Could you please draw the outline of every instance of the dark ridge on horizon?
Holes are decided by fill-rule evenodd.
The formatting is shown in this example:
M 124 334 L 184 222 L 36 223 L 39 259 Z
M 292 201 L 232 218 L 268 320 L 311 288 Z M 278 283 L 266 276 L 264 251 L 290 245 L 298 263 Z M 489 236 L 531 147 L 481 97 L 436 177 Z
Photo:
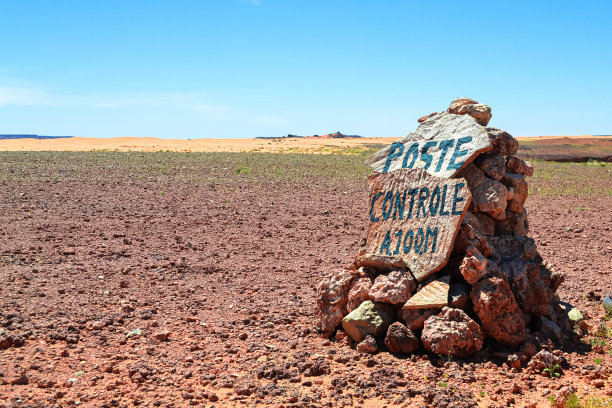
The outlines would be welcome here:
M 33 138 L 34 139 L 52 139 L 67 138 L 71 138 L 75 136 L 48 136 L 32 134 L 0 134 L 0 140 L 15 139 Z
M 260 137 L 255 137 L 255 139 L 275 139 L 298 138 L 360 138 L 363 136 L 355 135 L 345 135 L 338 131 L 338 132 L 327 134 L 322 135 L 302 136 L 290 134 L 284 136 L 276 137 L 278 136 Z

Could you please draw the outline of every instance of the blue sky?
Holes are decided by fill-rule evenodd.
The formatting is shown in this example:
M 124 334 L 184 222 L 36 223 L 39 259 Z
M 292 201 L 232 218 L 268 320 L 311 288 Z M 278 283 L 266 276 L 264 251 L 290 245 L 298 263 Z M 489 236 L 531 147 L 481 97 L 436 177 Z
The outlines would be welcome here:
M 612 134 L 612 3 L 605 1 L 578 2 L 552 1 L 444 1 L 156 0 L 0 0 L 0 133 L 28 133 L 93 137 L 232 138 L 244 137 L 321 134 L 334 131 L 365 136 L 401 137 L 415 129 L 418 116 L 445 109 L 454 97 L 469 96 L 493 107 L 491 124 L 515 135 Z

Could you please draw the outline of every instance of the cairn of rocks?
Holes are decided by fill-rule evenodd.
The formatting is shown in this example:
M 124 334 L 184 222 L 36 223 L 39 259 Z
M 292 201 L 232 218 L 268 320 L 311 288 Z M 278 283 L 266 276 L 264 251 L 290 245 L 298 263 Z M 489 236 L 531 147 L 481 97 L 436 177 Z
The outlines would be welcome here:
M 368 237 L 351 267 L 334 273 L 319 284 L 317 299 L 317 310 L 322 334 L 356 346 L 358 352 L 373 353 L 384 348 L 393 353 L 412 353 L 421 347 L 438 355 L 465 358 L 481 350 L 486 343 L 510 355 L 510 365 L 520 366 L 550 342 L 561 344 L 580 332 L 581 313 L 557 297 L 556 292 L 564 277 L 543 260 L 529 234 L 528 215 L 524 205 L 528 195 L 527 177 L 533 176 L 533 165 L 517 157 L 518 141 L 505 131 L 488 126 L 492 109 L 469 98 L 459 98 L 453 101 L 446 112 L 430 114 L 419 119 L 420 125 L 415 132 L 373 155 L 368 162 L 376 172 L 369 179 L 371 187 Z

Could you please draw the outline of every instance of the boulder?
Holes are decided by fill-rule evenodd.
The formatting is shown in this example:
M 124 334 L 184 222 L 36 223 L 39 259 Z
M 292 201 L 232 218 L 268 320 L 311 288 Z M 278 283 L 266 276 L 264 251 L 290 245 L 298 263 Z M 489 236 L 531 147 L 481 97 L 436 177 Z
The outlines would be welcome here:
M 385 346 L 393 353 L 401 353 L 408 354 L 413 352 L 419 347 L 419 341 L 411 330 L 399 322 L 395 322 L 388 328 L 385 340 Z
M 406 302 L 412 295 L 416 287 L 416 284 L 414 279 L 410 273 L 404 270 L 396 270 L 387 274 L 379 275 L 375 280 L 369 292 L 369 298 L 376 302 L 382 302 L 394 304 L 398 304 Z
M 533 176 L 534 168 L 532 164 L 521 159 L 515 156 L 510 155 L 506 157 L 505 166 L 508 172 L 520 174 L 529 177 Z
M 478 220 L 480 226 L 480 230 L 483 234 L 488 235 L 495 235 L 495 227 L 496 223 L 495 219 L 484 213 L 474 213 L 475 218 Z
M 507 204 L 506 198 L 507 194 L 507 189 L 505 185 L 499 182 L 486 177 L 485 177 L 484 181 L 480 184 L 472 191 L 472 200 L 470 206 L 470 211 L 486 213 L 495 219 L 500 220 L 505 218 L 505 212 Z
M 468 284 L 473 285 L 486 274 L 487 260 L 475 246 L 468 246 L 465 256 L 459 268 L 463 277 Z
M 465 168 L 458 173 L 457 177 L 464 178 L 467 182 L 469 190 L 472 191 L 482 183 L 485 179 L 485 175 L 483 171 L 473 163 L 468 164 Z
M 362 277 L 357 280 L 353 285 L 348 294 L 347 312 L 350 312 L 357 308 L 362 302 L 369 299 L 369 292 L 372 286 L 370 278 L 366 277 Z
M 448 356 L 455 356 L 460 358 L 464 358 L 478 351 L 482 348 L 483 342 L 485 336 L 480 326 L 465 313 L 462 310 L 445 307 L 440 314 L 432 316 L 425 321 L 421 339 L 426 350 L 430 351 L 439 355 Z
M 487 152 L 488 155 L 497 155 L 501 156 L 514 155 L 518 150 L 518 141 L 506 132 L 497 128 L 487 127 L 486 130 L 488 134 L 490 141 L 494 148 Z
M 355 341 L 359 343 L 368 335 L 376 337 L 384 332 L 394 319 L 395 312 L 391 306 L 385 303 L 375 303 L 369 300 L 363 302 L 359 307 L 347 315 L 342 320 L 342 325 L 345 332 Z
M 321 330 L 324 335 L 331 335 L 335 329 L 341 322 L 343 317 L 347 312 L 346 308 L 348 297 L 348 290 L 356 275 L 349 271 L 340 271 L 323 280 L 318 287 L 317 298 L 317 314 L 320 320 Z
M 507 277 L 514 296 L 520 308 L 524 313 L 542 316 L 547 314 L 548 305 L 550 305 L 553 297 L 553 291 L 545 283 L 540 274 L 540 266 L 520 258 L 515 258 L 514 260 L 500 264 L 500 271 Z
M 507 208 L 512 211 L 521 214 L 523 210 L 524 202 L 526 201 L 528 194 L 528 186 L 525 179 L 525 176 L 520 174 L 514 173 L 506 172 L 502 179 L 502 183 L 508 187 L 512 187 L 514 192 L 512 200 L 508 201 Z
M 426 121 L 428 119 L 438 114 L 438 112 L 433 112 L 429 114 L 421 117 L 418 119 L 418 123 L 422 123 Z
M 470 296 L 474 306 L 474 310 L 478 316 L 486 333 L 498 342 L 506 347 L 515 348 L 525 339 L 525 323 L 520 309 L 516 301 L 508 283 L 504 276 L 490 276 L 482 279 L 473 286 Z
M 505 173 L 506 167 L 506 161 L 503 157 L 496 155 L 480 155 L 475 161 L 476 165 L 483 171 L 486 176 L 497 181 L 500 181 Z
M 424 323 L 429 317 L 438 313 L 441 309 L 403 309 L 399 311 L 400 318 L 405 322 L 407 327 L 413 331 L 415 331 L 423 329 Z
M 454 100 L 453 101 L 448 109 L 448 112 L 460 115 L 464 115 L 466 114 L 471 116 L 482 126 L 486 126 L 491 118 L 491 109 L 488 105 L 481 104 L 474 100 L 467 98 L 461 97 Z
M 367 335 L 364 340 L 357 344 L 356 348 L 358 352 L 366 354 L 373 354 L 377 352 L 378 351 L 378 347 L 376 341 L 371 335 Z
M 511 235 L 515 234 L 524 236 L 528 235 L 529 231 L 529 225 L 526 208 L 523 208 L 523 211 L 520 213 L 515 212 L 507 209 L 505 212 L 506 216 L 503 220 L 499 220 L 495 222 L 495 233 L 499 235 Z

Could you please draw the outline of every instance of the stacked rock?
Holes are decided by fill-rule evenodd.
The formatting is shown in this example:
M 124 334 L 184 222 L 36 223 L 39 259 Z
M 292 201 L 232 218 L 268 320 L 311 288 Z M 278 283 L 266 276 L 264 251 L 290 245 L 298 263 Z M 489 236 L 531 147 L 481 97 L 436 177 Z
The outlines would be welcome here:
M 477 148 L 470 159 L 468 150 L 460 150 L 460 144 L 472 138 L 458 139 L 451 163 L 462 155 L 466 160 L 451 178 L 435 180 L 456 181 L 453 209 L 459 200 L 457 190 L 464 180 L 472 200 L 462 217 L 443 263 L 425 274 L 415 272 L 410 263 L 398 258 L 403 231 L 398 232 L 397 250 L 393 252 L 396 244 L 377 246 L 375 261 L 363 248 L 350 268 L 335 273 L 321 283 L 318 290 L 317 309 L 321 332 L 325 335 L 356 342 L 358 351 L 373 353 L 384 346 L 392 353 L 413 353 L 421 343 L 426 350 L 441 355 L 450 355 L 462 358 L 479 351 L 486 340 L 498 348 L 517 350 L 513 355 L 516 364 L 526 362 L 548 339 L 560 344 L 576 331 L 568 314 L 572 308 L 569 304 L 560 301 L 555 293 L 564 277 L 543 261 L 529 232 L 528 216 L 524 206 L 528 193 L 526 178 L 533 175 L 533 166 L 516 156 L 518 141 L 505 131 L 487 126 L 491 116 L 491 108 L 468 98 L 458 98 L 452 102 L 447 112 L 430 114 L 419 119 L 419 129 L 404 139 L 405 146 L 420 138 L 431 141 L 414 154 L 421 152 L 421 168 L 431 171 L 435 162 L 434 152 L 427 146 L 436 146 L 429 137 L 419 136 L 420 132 L 460 131 L 464 128 L 487 132 L 489 146 Z M 410 151 L 395 143 L 375 155 L 369 162 L 378 173 L 410 175 L 417 171 L 418 180 L 423 178 L 417 160 L 410 171 Z M 397 208 L 401 208 L 400 219 L 407 204 L 405 192 L 403 203 L 399 193 L 389 199 L 372 191 L 370 221 L 379 221 L 374 215 L 375 200 L 383 201 L 383 214 L 391 220 L 391 208 L 395 205 L 392 219 L 396 219 Z M 440 163 L 451 155 L 448 144 L 438 143 L 440 147 L 438 170 L 443 167 Z M 403 242 L 406 259 L 417 259 L 424 252 L 407 252 L 407 233 Z M 416 218 L 423 204 L 423 216 L 427 216 L 422 194 L 411 197 L 418 204 Z M 392 167 L 391 159 L 403 160 L 402 170 Z M 436 251 L 437 231 L 431 252 Z M 467 123 L 460 115 L 469 115 Z M 400 156 L 398 151 L 406 151 L 405 156 Z M 377 174 L 370 181 L 384 176 Z

